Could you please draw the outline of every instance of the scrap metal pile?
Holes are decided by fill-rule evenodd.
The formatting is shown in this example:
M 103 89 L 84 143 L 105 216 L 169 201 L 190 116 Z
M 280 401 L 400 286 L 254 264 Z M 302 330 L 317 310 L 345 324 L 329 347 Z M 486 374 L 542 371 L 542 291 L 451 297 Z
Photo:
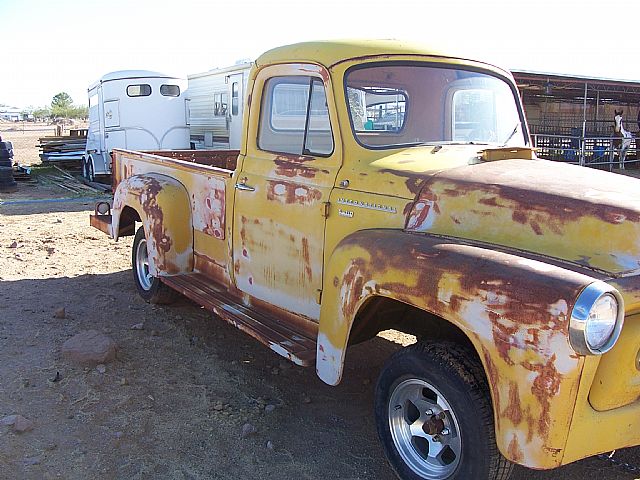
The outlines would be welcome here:
M 39 138 L 40 157 L 44 165 L 53 162 L 59 165 L 63 165 L 67 168 L 81 168 L 83 155 L 85 150 L 87 129 L 77 129 L 75 130 L 70 130 L 70 136 L 50 136 Z

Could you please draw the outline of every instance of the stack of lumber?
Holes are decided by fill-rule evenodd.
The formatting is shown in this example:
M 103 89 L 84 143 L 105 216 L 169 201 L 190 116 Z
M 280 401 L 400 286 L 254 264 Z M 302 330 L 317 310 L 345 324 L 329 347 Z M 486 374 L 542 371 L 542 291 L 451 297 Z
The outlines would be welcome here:
M 38 174 L 38 180 L 41 184 L 56 186 L 75 194 L 83 194 L 100 192 L 104 192 L 111 189 L 109 187 L 91 182 L 83 183 L 82 179 L 78 179 L 68 172 L 54 165 L 56 172 Z
M 84 136 L 80 135 L 66 136 L 49 136 L 39 138 L 40 157 L 43 163 L 55 162 L 59 165 L 62 161 L 66 166 L 71 167 L 76 166 L 81 168 L 81 161 L 85 150 L 86 142 L 86 133 Z

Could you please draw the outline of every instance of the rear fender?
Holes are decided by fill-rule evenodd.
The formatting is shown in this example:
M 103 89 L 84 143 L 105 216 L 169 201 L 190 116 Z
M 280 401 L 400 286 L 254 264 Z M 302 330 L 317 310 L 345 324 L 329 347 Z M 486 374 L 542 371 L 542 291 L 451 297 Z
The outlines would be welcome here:
M 369 300 L 377 296 L 388 297 L 426 311 L 456 325 L 470 340 L 483 364 L 493 400 L 497 443 L 503 454 L 512 461 L 534 468 L 552 468 L 560 465 L 573 410 L 584 359 L 575 353 L 568 341 L 569 313 L 580 291 L 595 280 L 591 277 L 541 262 L 442 238 L 391 230 L 366 230 L 351 235 L 340 243 L 329 259 L 324 283 L 317 352 L 317 372 L 322 380 L 335 386 L 340 381 L 351 328 L 360 308 Z
M 156 173 L 148 173 L 129 177 L 120 182 L 115 192 L 112 213 L 112 235 L 117 241 L 122 212 L 125 207 L 131 207 L 137 212 L 143 224 L 147 240 L 150 273 L 155 276 L 165 276 L 191 272 L 193 268 L 193 237 L 191 208 L 188 194 L 186 188 L 174 178 Z

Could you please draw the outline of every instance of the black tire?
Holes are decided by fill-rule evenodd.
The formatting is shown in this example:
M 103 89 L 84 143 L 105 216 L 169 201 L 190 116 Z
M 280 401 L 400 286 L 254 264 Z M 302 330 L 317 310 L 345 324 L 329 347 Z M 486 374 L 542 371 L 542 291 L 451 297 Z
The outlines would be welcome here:
M 88 180 L 89 180 L 88 161 L 87 157 L 82 157 L 82 173 L 84 178 Z
M 95 177 L 92 157 L 90 156 L 86 156 L 88 157 L 83 158 L 83 174 L 86 179 L 91 182 L 95 181 Z
M 398 477 L 404 480 L 469 480 L 507 480 L 514 465 L 501 455 L 496 445 L 492 406 L 488 387 L 482 366 L 473 352 L 458 344 L 446 342 L 434 343 L 420 342 L 403 349 L 392 356 L 382 369 L 375 390 L 375 413 L 377 430 L 387 458 Z M 414 436 L 416 424 L 422 427 L 419 435 Z M 413 423 L 414 431 L 408 428 Z M 439 456 L 432 457 L 439 450 Z
M 132 271 L 135 285 L 139 294 L 146 302 L 154 304 L 167 304 L 172 303 L 178 298 L 179 294 L 168 286 L 160 281 L 159 277 L 152 277 L 148 275 L 148 262 L 147 262 L 145 271 L 143 256 L 147 254 L 146 247 L 146 238 L 144 229 L 141 225 L 138 229 L 135 236 L 132 249 Z

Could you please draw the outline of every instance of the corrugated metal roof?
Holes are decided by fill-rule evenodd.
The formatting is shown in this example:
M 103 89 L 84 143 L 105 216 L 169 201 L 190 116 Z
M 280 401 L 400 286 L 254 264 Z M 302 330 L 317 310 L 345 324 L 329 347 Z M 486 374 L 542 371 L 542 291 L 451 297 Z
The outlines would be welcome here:
M 598 84 L 598 83 L 605 84 L 614 84 L 618 85 L 627 84 L 634 86 L 640 87 L 640 80 L 618 79 L 604 77 L 586 76 L 569 74 L 546 72 L 534 71 L 518 69 L 511 69 L 512 73 L 516 76 L 523 78 L 528 76 L 538 78 L 561 79 L 567 81 L 575 81 L 584 84 L 584 82 Z

